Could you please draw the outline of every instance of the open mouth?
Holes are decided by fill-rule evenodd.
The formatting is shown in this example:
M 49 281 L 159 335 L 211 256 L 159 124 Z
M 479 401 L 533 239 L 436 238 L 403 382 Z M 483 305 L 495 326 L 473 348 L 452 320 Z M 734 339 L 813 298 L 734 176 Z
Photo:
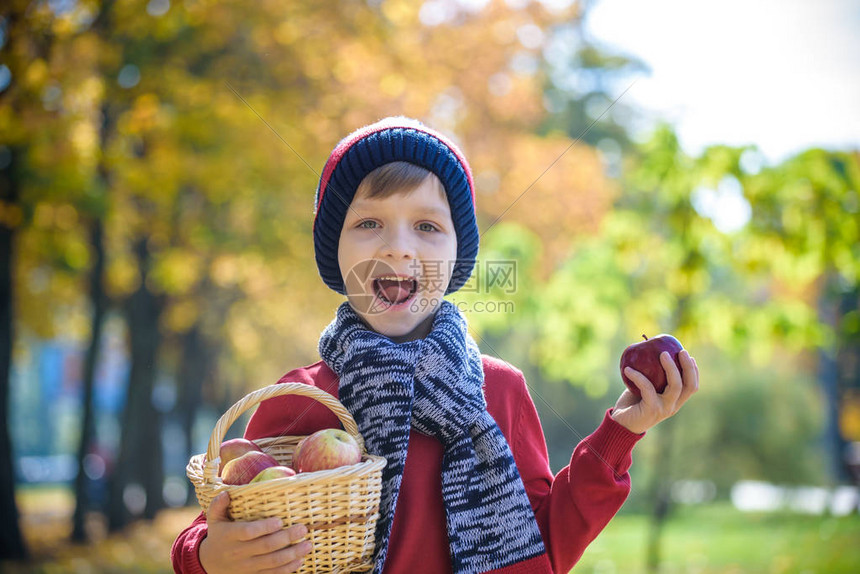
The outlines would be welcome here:
M 418 283 L 416 279 L 409 277 L 403 277 L 391 275 L 377 277 L 373 279 L 373 289 L 376 296 L 382 303 L 388 307 L 403 305 L 411 300 L 417 291 Z

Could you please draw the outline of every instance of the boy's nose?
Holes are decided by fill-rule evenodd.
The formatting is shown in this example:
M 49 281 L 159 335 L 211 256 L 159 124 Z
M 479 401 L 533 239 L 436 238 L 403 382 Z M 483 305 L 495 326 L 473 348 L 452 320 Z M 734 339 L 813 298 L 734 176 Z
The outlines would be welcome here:
M 381 249 L 383 257 L 398 259 L 409 259 L 414 257 L 415 253 L 415 248 L 407 231 L 398 228 L 392 229 L 382 237 L 384 242 Z

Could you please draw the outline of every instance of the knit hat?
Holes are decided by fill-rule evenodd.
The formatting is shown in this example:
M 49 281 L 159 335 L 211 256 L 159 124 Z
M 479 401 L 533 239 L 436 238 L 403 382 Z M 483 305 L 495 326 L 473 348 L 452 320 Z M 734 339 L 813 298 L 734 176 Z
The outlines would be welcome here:
M 479 245 L 479 236 L 476 217 L 474 183 L 469 165 L 458 147 L 446 137 L 415 120 L 403 117 L 390 117 L 359 129 L 346 137 L 335 147 L 325 165 L 315 197 L 315 216 L 313 230 L 316 261 L 321 278 L 333 290 L 344 295 L 346 291 L 338 261 L 339 239 L 346 214 L 361 181 L 375 169 L 392 162 L 405 161 L 427 169 L 438 177 L 445 188 L 457 239 L 457 257 L 446 294 L 454 292 L 464 285 L 471 275 Z

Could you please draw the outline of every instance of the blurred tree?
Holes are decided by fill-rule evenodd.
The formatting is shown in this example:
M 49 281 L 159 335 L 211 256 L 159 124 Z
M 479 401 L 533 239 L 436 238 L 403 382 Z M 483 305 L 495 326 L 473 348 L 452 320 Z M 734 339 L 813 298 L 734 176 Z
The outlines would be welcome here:
M 0 510 L 4 518 L 0 527 L 0 558 L 19 559 L 27 557 L 27 550 L 21 535 L 15 498 L 15 478 L 12 447 L 8 427 L 9 392 L 15 321 L 14 306 L 18 300 L 15 291 L 15 254 L 20 230 L 32 205 L 28 203 L 27 179 L 33 175 L 30 168 L 31 145 L 52 114 L 39 105 L 39 89 L 45 74 L 44 62 L 51 49 L 53 36 L 49 14 L 33 9 L 29 1 L 6 2 L 0 13 L 0 47 L 2 58 L 0 69 L 0 142 Z
M 111 187 L 111 170 L 104 152 L 108 148 L 115 133 L 117 110 L 110 97 L 96 96 L 91 103 L 95 107 L 100 107 L 100 125 L 98 125 L 97 158 L 89 193 L 80 206 L 84 212 L 92 260 L 88 281 L 89 285 L 88 296 L 91 309 L 89 335 L 82 376 L 82 419 L 77 456 L 77 473 L 74 486 L 75 506 L 72 521 L 72 541 L 87 542 L 86 517 L 91 508 L 89 497 L 90 485 L 86 465 L 87 458 L 96 443 L 94 406 L 93 402 L 96 371 L 101 349 L 103 326 L 110 302 L 105 290 L 106 276 L 106 248 L 104 221 L 107 211 L 107 195 Z M 103 78 L 110 66 L 103 57 L 92 61 L 92 56 L 85 51 L 72 69 L 88 75 L 85 81 Z M 90 29 L 95 38 L 104 38 L 111 26 L 111 9 L 114 3 L 108 0 L 103 3 Z M 73 42 L 71 47 L 80 47 L 79 43 Z
M 749 269 L 771 274 L 782 293 L 800 300 L 815 308 L 818 320 L 825 330 L 819 343 L 818 378 L 826 399 L 827 411 L 826 441 L 834 477 L 842 481 L 853 479 L 847 463 L 848 444 L 839 423 L 846 397 L 860 388 L 860 371 L 857 367 L 859 337 L 858 306 L 860 302 L 860 168 L 860 155 L 856 152 L 832 152 L 813 148 L 777 166 L 757 170 L 746 178 L 744 190 L 752 206 L 751 224 L 741 256 L 743 264 Z
M 627 160 L 621 190 L 595 237 L 576 240 L 571 257 L 555 271 L 546 283 L 535 285 L 527 297 L 527 315 L 516 317 L 519 327 L 533 330 L 532 358 L 547 378 L 566 381 L 583 387 L 594 397 L 605 395 L 610 380 L 618 380 L 617 361 L 624 347 L 644 333 L 674 332 L 693 352 L 714 348 L 732 358 L 748 358 L 760 365 L 772 359 L 776 347 L 796 353 L 821 340 L 814 309 L 806 300 L 787 294 L 782 286 L 753 273 L 736 262 L 736 252 L 744 237 L 742 216 L 738 228 L 728 229 L 704 199 L 710 194 L 723 194 L 744 176 L 740 167 L 743 150 L 714 146 L 695 159 L 684 154 L 672 130 L 663 126 Z M 690 418 L 682 414 L 681 419 L 666 421 L 654 430 L 652 481 L 653 523 L 649 547 L 649 568 L 655 570 L 659 562 L 660 532 L 669 512 L 671 483 L 677 472 L 670 455 L 680 447 L 673 444 L 674 426 Z M 685 456 L 692 454 L 703 446 L 686 444 Z M 706 374 L 702 385 L 714 384 Z

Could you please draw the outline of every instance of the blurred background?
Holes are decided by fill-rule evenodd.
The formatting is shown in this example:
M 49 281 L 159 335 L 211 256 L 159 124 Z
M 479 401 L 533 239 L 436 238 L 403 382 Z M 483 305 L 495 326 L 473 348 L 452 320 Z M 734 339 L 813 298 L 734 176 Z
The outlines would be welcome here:
M 0 11 L 0 569 L 12 572 L 170 572 L 169 545 L 199 511 L 184 470 L 190 455 L 203 452 L 217 418 L 244 394 L 317 359 L 316 340 L 342 298 L 322 285 L 312 256 L 312 204 L 319 171 L 334 144 L 353 129 L 391 114 L 415 116 L 457 140 L 475 173 L 482 246 L 474 277 L 458 295 L 481 349 L 524 370 L 546 433 L 553 469 L 560 470 L 623 390 L 617 366 L 621 351 L 644 335 L 673 332 L 700 362 L 701 390 L 679 415 L 655 428 L 634 451 L 633 492 L 621 512 L 588 550 L 574 572 L 860 572 L 860 124 L 860 7 L 852 0 L 699 3 L 566 0 L 355 0 L 310 2 L 185 0 L 7 0 Z

